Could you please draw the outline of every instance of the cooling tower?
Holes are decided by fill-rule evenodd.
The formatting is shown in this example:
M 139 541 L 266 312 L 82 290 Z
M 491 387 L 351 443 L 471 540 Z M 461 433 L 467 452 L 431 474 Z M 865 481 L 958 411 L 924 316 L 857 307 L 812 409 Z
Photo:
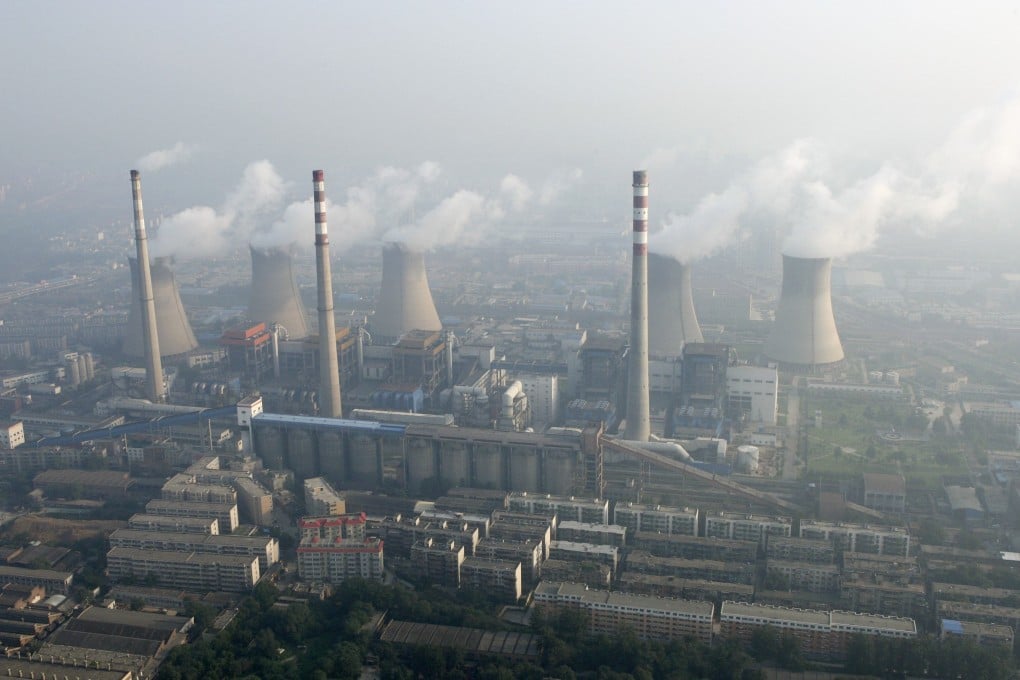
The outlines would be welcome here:
M 136 253 L 137 260 L 141 262 L 141 266 L 132 271 L 133 304 L 132 311 L 136 311 L 134 324 L 130 324 L 129 314 L 129 335 L 134 328 L 140 331 L 138 353 L 144 356 L 146 367 L 146 396 L 154 404 L 163 400 L 165 393 L 157 325 L 153 279 L 150 270 L 140 177 L 138 170 L 130 170 L 131 177 Z
M 385 244 L 383 250 L 382 283 L 379 298 L 371 325 L 374 338 L 392 342 L 411 330 L 440 331 L 442 326 L 431 295 L 424 263 L 424 255 L 400 243 Z
M 186 353 L 196 348 L 198 343 L 185 313 L 169 258 L 155 258 L 150 267 L 152 292 L 154 302 L 159 352 L 163 357 Z M 133 302 L 129 315 L 126 334 L 123 345 L 123 352 L 130 356 L 143 356 L 143 331 L 139 288 L 138 263 L 137 258 L 129 258 L 132 279 L 132 296 Z
M 704 340 L 694 308 L 691 285 L 691 271 L 689 265 L 683 264 L 670 257 L 651 253 L 648 257 L 648 302 L 649 314 L 648 347 L 650 356 L 658 358 L 679 357 L 685 343 L 702 343 Z
M 831 271 L 831 258 L 800 258 L 783 254 L 783 277 L 781 294 L 772 330 L 765 347 L 765 355 L 788 369 L 814 370 L 843 360 L 844 353 L 833 316 L 830 285 Z
M 308 330 L 304 307 L 294 278 L 293 267 L 293 250 L 291 246 L 264 248 L 251 246 L 252 274 L 251 295 L 249 305 L 249 315 L 252 320 L 264 322 L 269 326 L 275 323 L 285 327 L 289 339 L 301 339 L 308 336 Z
M 320 396 L 320 414 L 327 417 L 338 418 L 342 415 L 338 360 L 336 348 L 336 339 L 333 294 L 324 183 L 324 172 L 320 170 L 313 170 L 313 194 L 315 221 L 315 244 L 317 279 L 317 303 L 319 340 Z
M 624 436 L 626 440 L 648 442 L 650 434 L 650 414 L 648 288 L 647 228 L 648 212 L 648 183 L 646 171 L 633 171 L 633 228 L 632 285 L 630 332 L 630 347 L 628 353 L 628 372 L 626 425 Z

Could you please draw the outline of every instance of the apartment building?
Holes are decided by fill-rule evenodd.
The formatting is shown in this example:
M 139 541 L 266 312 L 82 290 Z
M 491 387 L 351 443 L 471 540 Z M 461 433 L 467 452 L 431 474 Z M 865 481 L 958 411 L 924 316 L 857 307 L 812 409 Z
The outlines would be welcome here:
M 557 528 L 557 538 L 561 540 L 590 543 L 621 547 L 625 546 L 627 529 L 623 526 L 598 523 L 591 523 L 568 520 L 560 522 Z
M 705 536 L 709 537 L 756 542 L 763 545 L 766 537 L 772 536 L 790 537 L 792 532 L 792 519 L 786 517 L 768 516 L 734 513 L 722 511 L 706 515 L 705 524 Z
M 832 542 L 838 551 L 887 555 L 908 556 L 910 548 L 910 536 L 905 529 L 894 527 L 852 524 L 814 520 L 801 520 L 799 537 L 807 539 Z
M 510 510 L 515 512 L 542 515 L 549 517 L 556 515 L 561 522 L 566 521 L 589 523 L 606 524 L 610 523 L 609 501 L 604 499 L 586 499 L 525 492 L 511 492 L 508 501 Z
M 627 556 L 625 571 L 630 573 L 656 574 L 680 578 L 750 584 L 754 583 L 756 566 L 752 563 L 736 563 L 713 560 L 695 560 L 680 558 L 655 556 L 643 551 L 633 551 Z
M 836 555 L 833 543 L 796 537 L 790 537 L 770 536 L 767 542 L 765 552 L 767 558 L 769 559 L 828 564 L 834 563 Z
M 234 484 L 237 494 L 240 517 L 246 521 L 256 525 L 265 526 L 272 524 L 274 520 L 273 515 L 274 504 L 272 493 L 253 479 L 242 476 L 235 479 Z
M 217 519 L 219 534 L 228 534 L 233 532 L 239 524 L 238 508 L 236 503 L 214 503 L 171 501 L 155 499 L 148 502 L 145 507 L 145 514 L 166 516 Z
M 331 541 L 314 538 L 302 539 L 297 549 L 298 575 L 304 580 L 316 583 L 326 583 L 337 584 L 348 578 L 357 577 L 368 579 L 379 579 L 383 578 L 384 562 L 383 542 L 377 538 L 346 539 L 338 538 Z
M 799 609 L 760 604 L 743 603 L 728 601 L 723 601 L 720 611 L 720 632 L 723 637 L 740 641 L 748 646 L 755 631 L 765 625 L 793 635 L 798 641 L 805 656 L 822 659 L 844 659 L 851 636 L 858 634 L 900 638 L 912 638 L 917 636 L 916 624 L 912 619 L 845 612 Z
M 428 583 L 449 587 L 460 587 L 462 574 L 461 569 L 466 558 L 464 547 L 452 541 L 438 541 L 431 538 L 427 538 L 415 543 L 411 549 L 411 559 L 422 576 Z
M 230 486 L 215 484 L 198 483 L 192 475 L 178 474 L 170 478 L 161 489 L 161 498 L 168 501 L 216 503 L 225 504 L 237 504 L 237 492 Z
M 149 531 L 193 533 L 219 535 L 219 522 L 215 519 L 192 517 L 171 516 L 136 513 L 129 518 L 128 523 L 130 529 Z
M 613 523 L 625 527 L 633 532 L 642 532 L 698 536 L 699 510 L 690 508 L 679 508 L 655 505 L 651 506 L 632 503 L 617 503 L 614 509 L 614 516 Z
M 711 642 L 714 605 L 709 602 L 684 600 L 591 589 L 579 584 L 542 581 L 536 588 L 534 594 L 535 606 L 553 610 L 564 608 L 579 610 L 588 614 L 589 632 L 594 635 L 601 634 L 614 635 L 622 628 L 628 628 L 641 638 L 659 640 L 676 640 L 693 637 L 707 644 Z
M 982 646 L 1003 648 L 1012 651 L 1014 642 L 1014 631 L 1010 626 L 962 620 L 942 619 L 940 623 L 940 639 L 960 638 L 970 640 Z
M 799 562 L 779 560 L 768 560 L 766 567 L 767 577 L 779 577 L 785 580 L 788 585 L 789 589 L 820 593 L 838 591 L 841 576 L 838 569 L 834 564 L 824 564 L 808 562 Z
M 704 559 L 737 562 L 754 562 L 757 558 L 758 546 L 753 542 L 724 539 L 672 534 L 674 535 L 645 532 L 636 532 L 629 542 L 634 549 L 646 551 L 654 555 L 666 557 L 681 557 L 689 559 Z
M 666 575 L 633 573 L 625 572 L 620 575 L 615 588 L 623 592 L 695 600 L 705 600 L 714 602 L 720 599 L 751 602 L 754 598 L 755 590 L 753 585 L 737 583 L 731 583 L 698 579 L 687 579 Z M 548 562 L 542 566 L 545 570 Z
M 556 540 L 551 542 L 549 554 L 550 558 L 583 562 L 594 562 L 609 567 L 615 575 L 619 566 L 619 549 L 613 546 L 567 541 Z
M 335 490 L 324 477 L 316 477 L 304 480 L 303 486 L 305 509 L 310 516 L 342 515 L 346 514 L 346 498 Z
M 614 574 L 611 567 L 593 562 L 588 562 L 554 559 L 547 559 L 542 564 L 542 577 L 550 581 L 577 583 L 583 584 L 593 588 L 609 589 L 612 585 Z
M 475 557 L 465 557 L 461 567 L 461 586 L 465 588 L 471 588 L 482 591 L 491 597 L 512 604 L 516 603 L 522 597 L 522 572 L 521 563 L 508 560 L 499 560 Z
M 316 539 L 323 543 L 330 543 L 339 540 L 361 540 L 365 538 L 367 519 L 365 513 L 351 513 L 338 515 L 301 517 L 298 522 L 302 542 L 312 539 Z
M 520 541 L 506 541 L 490 538 L 488 539 L 481 539 L 476 547 L 475 556 L 485 558 L 520 562 L 522 566 L 522 578 L 525 583 L 530 585 L 536 583 L 542 577 L 543 559 L 543 548 L 541 542 L 536 539 Z
M 176 588 L 199 592 L 221 591 L 234 592 L 246 592 L 251 590 L 261 577 L 258 558 L 253 556 L 230 555 L 190 552 L 183 552 L 116 547 L 107 552 L 108 576 L 115 582 L 133 579 L 137 581 L 154 579 L 157 586 L 168 588 Z
M 206 553 L 210 554 L 252 556 L 258 558 L 260 571 L 264 573 L 271 566 L 279 561 L 279 541 L 275 538 L 267 536 L 246 536 L 164 532 L 129 529 L 116 529 L 111 533 L 109 539 L 111 547 L 121 547 L 151 550 Z

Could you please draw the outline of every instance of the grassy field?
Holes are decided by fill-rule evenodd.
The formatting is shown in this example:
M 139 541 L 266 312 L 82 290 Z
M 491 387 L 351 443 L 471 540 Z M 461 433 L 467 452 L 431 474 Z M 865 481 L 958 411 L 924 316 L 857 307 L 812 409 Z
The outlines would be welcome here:
M 966 468 L 961 441 L 935 437 L 924 441 L 909 441 L 923 435 L 922 421 L 908 405 L 900 403 L 867 402 L 807 397 L 802 393 L 802 414 L 807 451 L 807 468 L 804 474 L 806 479 L 845 479 L 857 476 L 864 472 L 902 473 L 911 485 L 931 487 L 939 486 L 943 476 L 966 474 Z M 894 430 L 904 437 L 898 441 L 886 441 L 880 435 Z M 814 427 L 816 410 L 821 414 L 821 427 Z

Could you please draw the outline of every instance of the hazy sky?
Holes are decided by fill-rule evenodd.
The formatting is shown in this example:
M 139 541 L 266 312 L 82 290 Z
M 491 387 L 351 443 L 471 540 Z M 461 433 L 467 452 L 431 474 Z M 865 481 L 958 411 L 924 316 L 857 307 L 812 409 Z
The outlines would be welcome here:
M 250 162 L 268 158 L 285 181 L 305 190 L 311 168 L 324 167 L 332 198 L 385 164 L 410 169 L 430 160 L 442 166 L 449 190 L 495 191 L 504 175 L 515 173 L 535 188 L 552 173 L 578 167 L 593 202 L 608 206 L 607 191 L 624 195 L 620 215 L 626 216 L 630 169 L 649 164 L 655 208 L 690 213 L 705 192 L 720 192 L 758 163 L 801 139 L 815 140 L 838 160 L 834 192 L 892 161 L 907 169 L 934 153 L 970 111 L 1011 101 L 1020 82 L 1020 5 L 1014 2 L 619 2 L 170 2 L 52 2 L 0 1 L 0 185 L 36 172 L 88 172 L 97 192 L 128 196 L 127 171 L 146 154 L 182 143 L 188 159 L 146 175 L 146 194 L 161 196 L 168 212 L 199 205 L 221 205 Z

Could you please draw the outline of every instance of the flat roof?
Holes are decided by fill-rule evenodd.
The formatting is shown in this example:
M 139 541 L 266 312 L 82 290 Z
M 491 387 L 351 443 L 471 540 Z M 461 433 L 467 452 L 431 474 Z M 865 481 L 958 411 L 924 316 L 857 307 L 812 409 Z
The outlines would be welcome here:
M 254 556 L 191 552 L 156 550 L 120 547 L 112 547 L 108 553 L 108 559 L 114 557 L 122 557 L 133 560 L 158 561 L 174 564 L 192 563 L 203 564 L 223 564 L 231 566 L 249 566 L 258 558 Z
M 829 612 L 816 610 L 789 608 L 772 605 L 744 603 L 727 600 L 722 603 L 720 611 L 720 617 L 733 616 L 751 617 L 781 621 L 787 621 L 828 626 L 830 622 Z

